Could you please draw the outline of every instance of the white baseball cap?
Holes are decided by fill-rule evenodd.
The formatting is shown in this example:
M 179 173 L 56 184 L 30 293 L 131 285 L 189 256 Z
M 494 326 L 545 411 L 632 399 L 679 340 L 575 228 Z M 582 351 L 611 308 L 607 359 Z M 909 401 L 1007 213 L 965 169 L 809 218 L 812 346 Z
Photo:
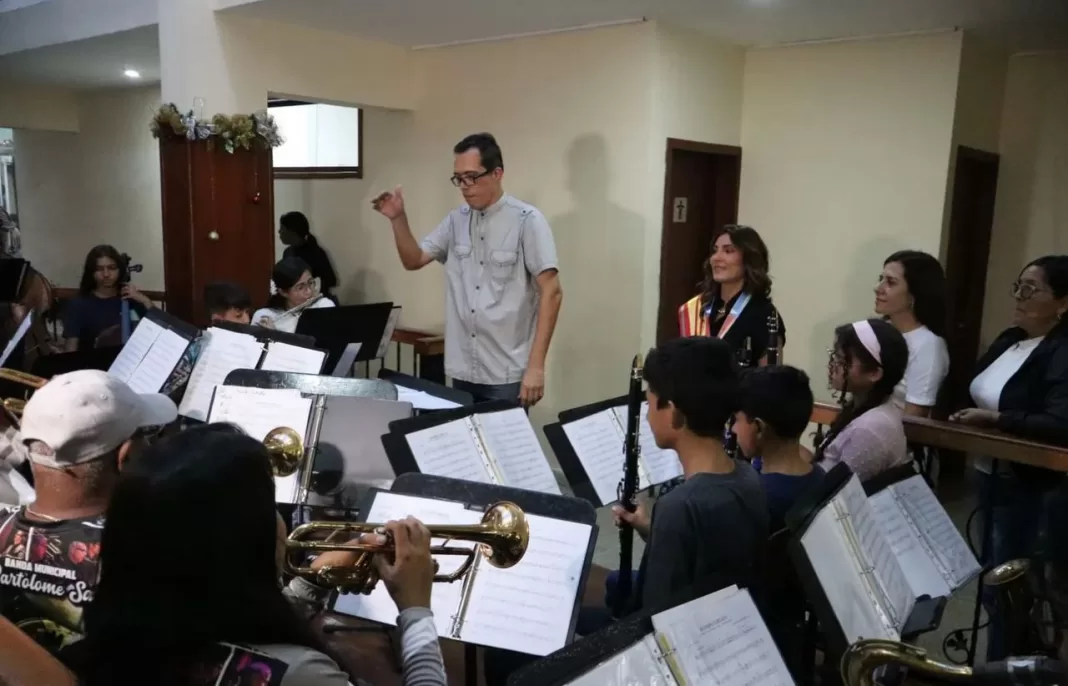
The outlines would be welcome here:
M 29 457 L 34 463 L 51 468 L 60 468 L 92 461 L 116 449 L 135 434 L 139 428 L 169 424 L 177 417 L 177 409 L 173 401 L 163 394 L 137 394 L 125 383 L 103 371 L 95 370 L 83 370 L 57 376 L 35 392 L 24 408 L 21 424 L 22 440 L 28 445 L 35 440 L 49 446 L 52 454 L 29 451 Z

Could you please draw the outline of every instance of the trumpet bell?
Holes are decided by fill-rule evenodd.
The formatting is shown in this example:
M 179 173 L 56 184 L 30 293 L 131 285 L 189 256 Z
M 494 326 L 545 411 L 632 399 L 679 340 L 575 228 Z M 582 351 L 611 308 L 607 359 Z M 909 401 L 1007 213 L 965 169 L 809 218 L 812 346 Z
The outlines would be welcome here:
M 273 474 L 279 477 L 290 476 L 298 471 L 304 458 L 304 447 L 300 436 L 294 429 L 287 427 L 279 427 L 270 431 L 262 441 L 268 453 Z
M 525 554 L 529 541 L 529 525 L 522 510 L 512 502 L 500 502 L 491 506 L 485 513 L 481 522 L 486 529 L 493 532 L 494 539 L 492 543 L 481 543 L 481 552 L 490 564 L 498 568 L 509 568 L 517 564 Z
M 16 370 L 5 368 L 0 368 L 0 380 L 3 380 L 23 385 L 32 389 L 37 389 L 47 383 L 47 379 Z M 3 410 L 12 420 L 15 426 L 19 425 L 27 400 L 23 398 L 10 397 L 0 401 Z

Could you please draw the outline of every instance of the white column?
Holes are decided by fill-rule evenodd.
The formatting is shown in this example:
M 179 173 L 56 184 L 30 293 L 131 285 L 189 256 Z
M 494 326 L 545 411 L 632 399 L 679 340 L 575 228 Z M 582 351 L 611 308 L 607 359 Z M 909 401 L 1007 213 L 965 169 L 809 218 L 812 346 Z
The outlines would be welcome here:
M 241 20 L 217 15 L 212 0 L 159 0 L 159 35 L 162 103 L 173 102 L 181 112 L 191 109 L 198 98 L 203 101 L 203 116 L 208 119 L 215 114 L 251 113 L 266 106 L 266 92 L 259 87 L 257 73 L 242 73 L 241 65 L 250 61 L 242 59 L 242 43 L 233 37 L 230 24 Z

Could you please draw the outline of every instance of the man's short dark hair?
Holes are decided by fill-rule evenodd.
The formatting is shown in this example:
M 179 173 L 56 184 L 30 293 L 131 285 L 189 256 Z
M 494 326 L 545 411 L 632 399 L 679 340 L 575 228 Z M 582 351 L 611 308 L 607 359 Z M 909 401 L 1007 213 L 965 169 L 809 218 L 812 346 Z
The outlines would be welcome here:
M 809 378 L 804 371 L 790 366 L 768 366 L 747 370 L 742 376 L 740 386 L 740 409 L 751 419 L 760 419 L 772 429 L 778 437 L 786 439 L 799 439 L 809 424 L 814 402 Z
M 649 388 L 658 397 L 658 406 L 664 408 L 669 402 L 673 403 L 684 425 L 696 435 L 709 438 L 722 438 L 726 423 L 737 408 L 738 373 L 734 357 L 728 345 L 722 340 L 705 337 L 689 337 L 671 340 L 651 350 L 646 358 L 643 374 Z
M 215 282 L 207 285 L 204 290 L 204 301 L 209 314 L 223 315 L 231 309 L 244 310 L 251 310 L 251 299 L 247 291 L 242 287 L 236 284 L 228 282 Z
M 478 149 L 482 166 L 488 171 L 493 171 L 498 168 L 503 169 L 503 159 L 501 150 L 495 138 L 492 134 L 484 132 L 468 135 L 454 146 L 454 154 L 462 154 L 472 149 Z

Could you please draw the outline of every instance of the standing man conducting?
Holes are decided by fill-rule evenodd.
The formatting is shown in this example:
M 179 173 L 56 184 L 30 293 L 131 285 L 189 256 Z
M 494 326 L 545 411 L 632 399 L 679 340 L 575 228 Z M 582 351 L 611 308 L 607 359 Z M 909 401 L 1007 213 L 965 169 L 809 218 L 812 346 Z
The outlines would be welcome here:
M 465 203 L 452 211 L 420 244 L 413 236 L 406 214 L 401 186 L 372 200 L 375 209 L 390 219 L 400 259 L 406 270 L 418 270 L 435 260 L 445 265 L 447 282 L 445 347 L 446 369 L 455 387 L 485 399 L 519 400 L 527 408 L 543 398 L 545 361 L 562 300 L 555 246 L 549 224 L 539 210 L 504 193 L 502 186 L 503 162 L 500 148 L 491 133 L 477 133 L 464 138 L 454 148 L 454 173 L 450 181 L 460 189 Z

